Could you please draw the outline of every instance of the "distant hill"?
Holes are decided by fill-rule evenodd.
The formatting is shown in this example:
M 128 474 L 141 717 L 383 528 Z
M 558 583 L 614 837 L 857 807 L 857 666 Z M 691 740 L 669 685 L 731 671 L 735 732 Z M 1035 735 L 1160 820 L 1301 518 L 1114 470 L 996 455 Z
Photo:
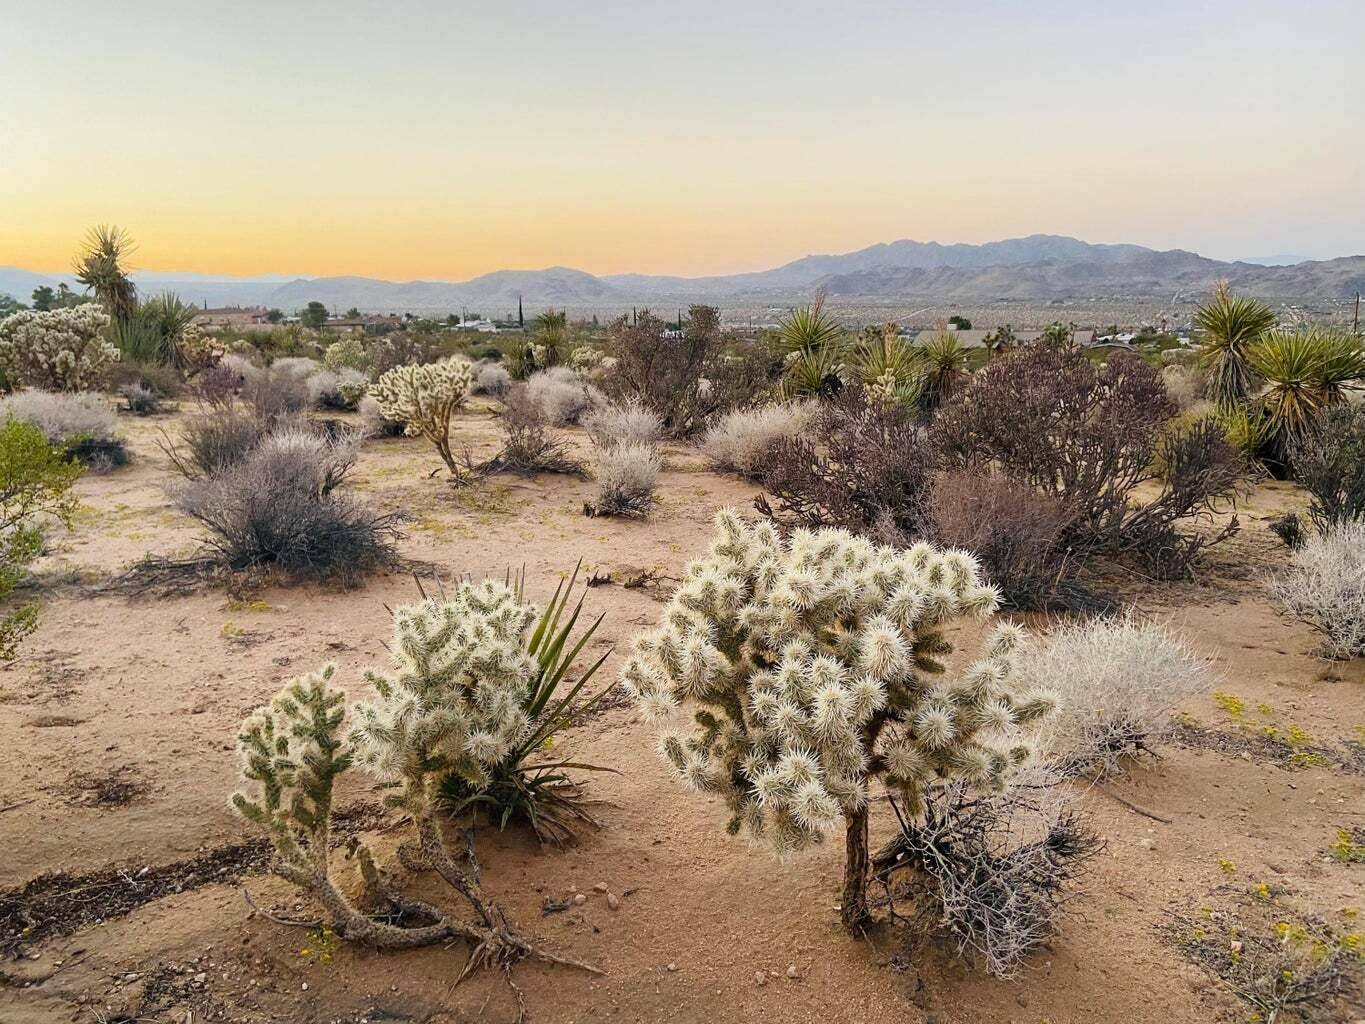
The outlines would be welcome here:
M 800 301 L 821 287 L 838 299 L 931 298 L 965 300 L 1160 297 L 1208 290 L 1221 277 L 1229 280 L 1238 290 L 1268 298 L 1304 300 L 1342 300 L 1365 290 L 1365 255 L 1280 265 L 1215 261 L 1184 250 L 1159 251 L 1135 245 L 1099 245 L 1064 236 L 1035 235 L 976 245 L 899 240 L 842 254 L 810 255 L 767 271 L 696 278 L 629 274 L 597 276 L 567 267 L 499 271 L 461 282 L 420 281 L 396 282 L 353 276 L 287 279 L 282 277 L 214 278 L 207 275 L 142 273 L 134 276 L 143 292 L 175 290 L 187 301 L 212 305 L 264 305 L 291 311 L 318 300 L 332 309 L 358 308 L 367 311 L 443 313 L 467 308 L 492 315 L 513 311 L 521 298 L 529 312 L 551 306 L 612 307 L 657 303 L 666 306 L 743 300 Z M 71 279 L 69 274 L 44 274 L 0 266 L 0 290 L 26 301 L 35 286 Z

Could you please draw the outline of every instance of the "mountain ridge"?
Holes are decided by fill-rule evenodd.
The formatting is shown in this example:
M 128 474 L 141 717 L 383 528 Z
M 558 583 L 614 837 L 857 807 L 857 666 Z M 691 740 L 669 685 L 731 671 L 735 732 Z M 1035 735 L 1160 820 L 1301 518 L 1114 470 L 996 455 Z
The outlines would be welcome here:
M 367 311 L 444 312 L 483 307 L 484 313 L 506 312 L 520 301 L 534 309 L 549 306 L 625 306 L 653 302 L 677 303 L 749 300 L 800 301 L 822 288 L 834 299 L 942 298 L 963 300 L 1092 298 L 1101 296 L 1168 297 L 1176 291 L 1206 291 L 1217 279 L 1226 279 L 1243 292 L 1268 298 L 1341 300 L 1365 289 L 1365 255 L 1280 265 L 1214 260 L 1183 249 L 1159 250 L 1131 244 L 1093 244 L 1068 236 L 1036 234 L 986 243 L 940 243 L 901 239 L 840 254 L 810 254 L 767 270 L 693 277 L 628 273 L 597 275 L 567 266 L 497 270 L 462 281 L 417 280 L 398 282 L 356 275 L 239 278 L 186 273 L 143 272 L 133 275 L 143 291 L 175 290 L 187 301 L 217 305 L 267 305 L 291 311 L 317 300 L 334 309 L 358 308 Z M 26 300 L 34 287 L 72 278 L 0 266 L 0 291 Z

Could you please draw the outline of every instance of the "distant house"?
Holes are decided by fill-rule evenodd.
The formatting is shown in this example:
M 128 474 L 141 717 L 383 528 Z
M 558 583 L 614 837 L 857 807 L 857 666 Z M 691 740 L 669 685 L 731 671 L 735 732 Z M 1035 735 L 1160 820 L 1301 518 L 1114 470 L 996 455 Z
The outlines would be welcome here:
M 194 323 L 206 329 L 235 329 L 269 324 L 269 310 L 264 307 L 223 307 L 202 309 L 197 312 Z

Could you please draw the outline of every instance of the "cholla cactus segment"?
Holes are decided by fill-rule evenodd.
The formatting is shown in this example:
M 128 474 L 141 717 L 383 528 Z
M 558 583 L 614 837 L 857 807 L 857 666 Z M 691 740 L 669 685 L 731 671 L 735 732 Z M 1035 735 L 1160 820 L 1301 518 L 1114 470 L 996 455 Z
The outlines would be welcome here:
M 819 842 L 844 816 L 862 812 L 874 777 L 902 791 L 915 809 L 924 786 L 936 778 L 959 779 L 986 789 L 997 789 L 1030 752 L 1024 736 L 1054 705 L 1045 693 L 1021 694 L 1009 679 L 1023 632 L 1007 624 L 994 631 L 979 659 L 952 682 L 943 681 L 944 657 L 953 649 L 940 630 L 955 617 L 990 618 L 998 605 L 998 592 L 983 582 L 976 561 L 965 552 L 918 544 L 904 551 L 881 547 L 841 530 L 797 531 L 785 542 L 767 522 L 752 526 L 728 509 L 717 516 L 717 534 L 708 555 L 692 563 L 657 628 L 642 635 L 622 674 L 622 684 L 648 716 L 670 722 L 684 704 L 693 705 L 695 729 L 685 735 L 667 724 L 659 749 L 685 786 L 724 797 L 732 814 L 730 828 L 764 839 L 785 853 Z
M 461 584 L 452 595 L 401 607 L 396 612 L 390 673 L 366 672 L 376 692 L 376 700 L 355 708 L 359 762 L 384 783 L 400 785 L 388 802 L 419 815 L 426 811 L 432 783 L 455 772 L 476 787 L 487 783 L 487 768 L 499 761 L 530 727 L 523 700 L 539 666 L 526 647 L 538 609 L 520 602 L 514 589 L 499 581 Z
M 243 724 L 237 740 L 244 788 L 231 795 L 230 804 L 239 814 L 270 832 L 285 871 L 325 877 L 334 780 L 352 765 L 352 752 L 344 731 L 345 695 L 329 686 L 336 667 L 328 664 L 322 670 L 289 680 L 269 704 L 258 708 Z
M 385 418 L 404 422 L 409 436 L 423 436 L 433 443 L 452 472 L 460 473 L 449 447 L 450 420 L 455 410 L 465 401 L 473 385 L 473 365 L 466 360 L 451 358 L 428 364 L 398 366 L 384 373 L 370 390 Z
M 0 320 L 0 370 L 13 386 L 29 386 L 50 391 L 80 391 L 97 389 L 104 380 L 110 365 L 120 359 L 120 352 L 103 336 L 111 317 L 96 303 L 85 303 L 78 306 L 47 311 L 20 311 Z

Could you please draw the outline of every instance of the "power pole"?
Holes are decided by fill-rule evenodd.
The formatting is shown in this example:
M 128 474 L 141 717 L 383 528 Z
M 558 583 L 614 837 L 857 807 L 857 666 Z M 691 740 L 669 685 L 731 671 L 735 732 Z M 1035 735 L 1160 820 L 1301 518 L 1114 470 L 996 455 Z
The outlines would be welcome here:
M 1361 301 L 1361 294 L 1358 290 L 1355 300 L 1355 305 L 1353 325 L 1353 334 L 1359 334 L 1360 307 Z

